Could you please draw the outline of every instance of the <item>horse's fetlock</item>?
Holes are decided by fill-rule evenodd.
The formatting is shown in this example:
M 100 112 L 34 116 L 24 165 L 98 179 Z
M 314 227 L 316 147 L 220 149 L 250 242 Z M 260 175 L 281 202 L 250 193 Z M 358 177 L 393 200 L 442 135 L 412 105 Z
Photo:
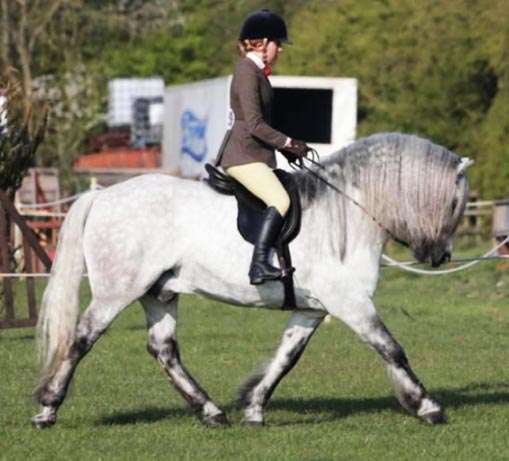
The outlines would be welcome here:
M 38 391 L 36 395 L 36 399 L 38 403 L 45 407 L 58 407 L 62 401 L 64 396 L 60 393 L 56 392 L 46 389 L 41 389 L 43 390 Z

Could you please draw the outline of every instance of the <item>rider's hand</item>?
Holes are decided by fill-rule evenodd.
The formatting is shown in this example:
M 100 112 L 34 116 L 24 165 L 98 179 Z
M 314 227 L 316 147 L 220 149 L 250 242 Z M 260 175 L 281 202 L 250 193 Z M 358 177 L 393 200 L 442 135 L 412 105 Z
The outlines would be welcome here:
M 300 140 L 298 140 L 292 139 L 289 146 L 285 147 L 284 149 L 294 154 L 299 158 L 305 157 L 308 152 L 310 149 L 308 145 L 304 142 Z
M 289 145 L 281 149 L 280 152 L 285 156 L 289 163 L 293 163 L 305 157 L 311 148 L 304 142 L 299 140 L 292 139 Z

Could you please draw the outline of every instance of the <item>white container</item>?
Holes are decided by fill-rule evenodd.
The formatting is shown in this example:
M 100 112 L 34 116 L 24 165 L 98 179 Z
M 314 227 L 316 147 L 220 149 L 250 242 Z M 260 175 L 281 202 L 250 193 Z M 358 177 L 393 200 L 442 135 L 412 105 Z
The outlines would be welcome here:
M 356 131 L 357 109 L 357 80 L 349 78 L 271 76 L 270 80 L 273 87 L 275 100 L 273 126 L 293 138 L 304 140 L 324 157 L 355 140 Z M 183 177 L 201 177 L 205 175 L 204 164 L 214 161 L 229 123 L 229 95 L 232 76 L 229 76 L 182 85 L 167 87 L 164 97 L 165 119 L 163 129 L 163 168 L 179 169 Z M 286 160 L 278 155 L 278 163 L 280 167 L 286 167 Z
M 132 125 L 132 110 L 134 101 L 139 98 L 163 97 L 164 93 L 164 79 L 157 77 L 152 78 L 114 79 L 109 81 L 108 86 L 108 124 L 111 127 L 128 126 Z

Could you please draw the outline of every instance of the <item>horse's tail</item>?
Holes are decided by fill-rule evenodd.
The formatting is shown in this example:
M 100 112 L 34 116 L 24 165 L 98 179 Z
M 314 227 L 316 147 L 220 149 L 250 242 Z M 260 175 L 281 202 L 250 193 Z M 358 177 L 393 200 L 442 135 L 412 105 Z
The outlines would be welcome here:
M 81 197 L 71 206 L 60 231 L 56 255 L 47 287 L 44 293 L 37 328 L 37 334 L 39 355 L 43 368 L 43 375 L 49 376 L 67 355 L 70 347 L 73 343 L 79 308 L 79 290 L 84 270 L 83 231 L 90 207 L 97 192 L 89 192 Z

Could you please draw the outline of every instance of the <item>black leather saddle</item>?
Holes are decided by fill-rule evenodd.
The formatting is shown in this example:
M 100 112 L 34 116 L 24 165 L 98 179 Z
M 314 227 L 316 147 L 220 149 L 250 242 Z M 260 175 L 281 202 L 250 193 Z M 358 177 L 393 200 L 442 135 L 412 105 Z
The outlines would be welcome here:
M 237 227 L 242 237 L 251 244 L 255 244 L 265 213 L 266 205 L 238 182 L 225 174 L 211 164 L 206 164 L 205 168 L 209 175 L 205 181 L 216 191 L 222 194 L 235 196 L 238 206 Z M 295 179 L 291 174 L 283 170 L 275 169 L 275 173 L 290 197 L 291 202 L 289 210 L 285 218 L 283 226 L 275 247 L 283 274 L 282 281 L 285 288 L 285 300 L 282 308 L 292 309 L 296 306 L 293 284 L 293 271 L 288 244 L 299 234 L 301 223 L 301 206 L 300 197 Z
M 240 233 L 245 240 L 254 244 L 258 235 L 264 216 L 266 206 L 261 200 L 256 197 L 237 181 L 223 173 L 211 164 L 206 164 L 205 167 L 209 175 L 206 180 L 211 187 L 218 192 L 227 195 L 233 195 L 237 198 L 238 210 L 237 225 Z M 278 242 L 282 244 L 291 242 L 298 234 L 300 230 L 301 218 L 301 209 L 300 198 L 295 180 L 292 175 L 283 170 L 276 169 L 274 172 L 290 196 L 291 204 L 285 219 Z

